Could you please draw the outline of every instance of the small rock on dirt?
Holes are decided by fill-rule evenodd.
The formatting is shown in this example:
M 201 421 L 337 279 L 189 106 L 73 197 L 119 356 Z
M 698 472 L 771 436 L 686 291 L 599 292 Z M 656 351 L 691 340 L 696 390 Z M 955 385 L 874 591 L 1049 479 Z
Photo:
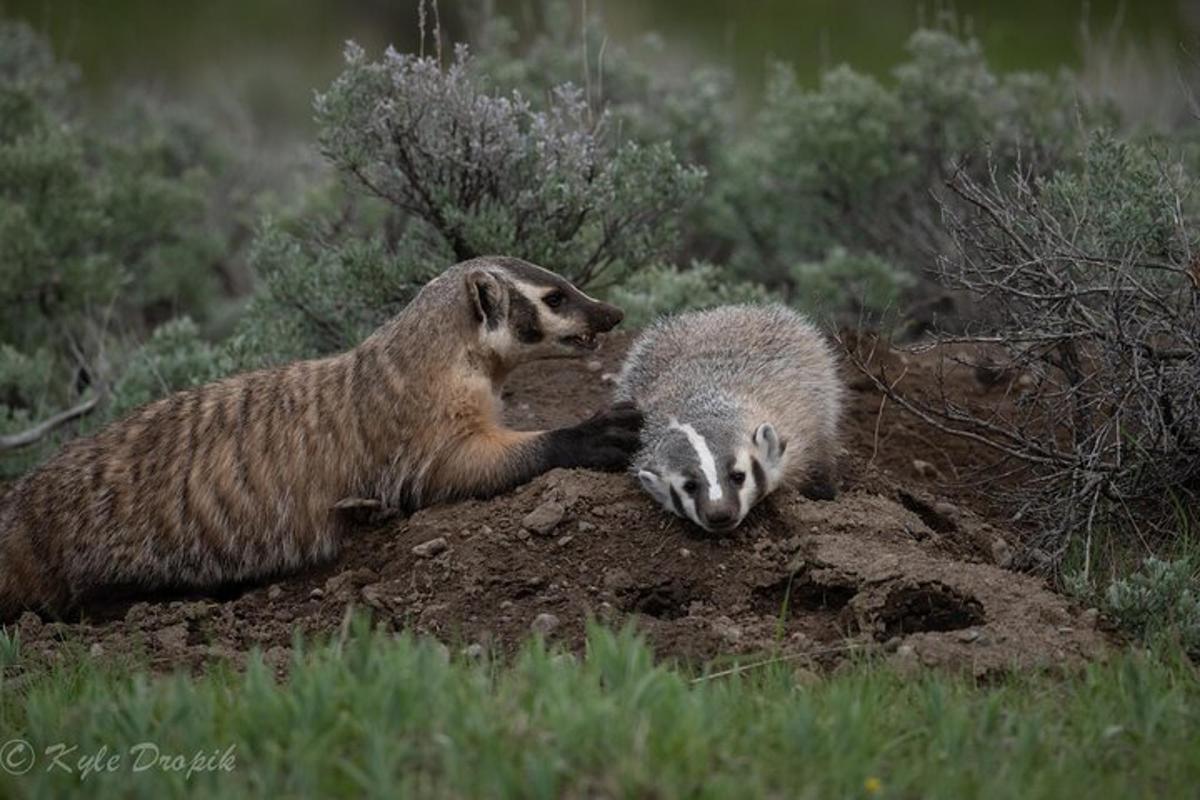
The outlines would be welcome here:
M 912 464 L 913 470 L 919 477 L 930 480 L 940 480 L 941 476 L 940 471 L 930 462 L 919 459 L 913 459 Z
M 169 651 L 176 651 L 184 649 L 187 644 L 188 629 L 186 623 L 179 623 L 158 630 L 154 632 L 154 636 L 162 648 Z
M 630 588 L 634 583 L 632 576 L 627 570 L 618 567 L 609 569 L 604 573 L 603 580 L 605 587 L 614 591 L 619 591 Z
M 1005 539 L 998 537 L 993 540 L 991 547 L 991 553 L 993 562 L 998 566 L 1006 569 L 1012 566 L 1013 560 L 1013 554 L 1011 548 Z
M 437 537 L 412 547 L 413 554 L 423 558 L 436 556 L 448 548 L 448 544 L 445 537 Z
M 332 597 L 343 600 L 348 600 L 361 586 L 378 580 L 378 575 L 372 569 L 361 568 L 342 572 L 329 578 L 324 585 L 324 592 Z
M 560 620 L 556 615 L 549 613 L 542 613 L 537 615 L 531 625 L 531 630 L 544 636 L 549 636 L 560 626 Z
M 361 591 L 361 596 L 364 603 L 376 609 L 383 610 L 386 608 L 386 603 L 383 589 L 377 584 L 364 586 Z
M 1085 630 L 1095 629 L 1098 625 L 1099 621 L 1099 610 L 1093 607 L 1085 610 L 1080 617 L 1080 621 Z
M 540 505 L 524 517 L 522 521 L 522 526 L 538 536 L 548 536 L 561 523 L 565 515 L 565 507 L 557 501 L 548 501 Z
M 268 600 L 275 601 L 281 597 L 283 593 L 282 587 L 277 584 L 269 587 L 267 593 Z

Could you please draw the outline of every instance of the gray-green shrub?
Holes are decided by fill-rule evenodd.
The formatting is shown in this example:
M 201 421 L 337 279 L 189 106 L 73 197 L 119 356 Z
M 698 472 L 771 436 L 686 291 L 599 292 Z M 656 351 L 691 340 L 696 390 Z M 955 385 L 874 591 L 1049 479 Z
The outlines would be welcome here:
M 434 58 L 387 51 L 379 62 L 369 60 L 362 48 L 348 46 L 345 70 L 316 102 L 321 150 L 353 192 L 381 202 L 384 231 L 366 232 L 359 226 L 270 226 L 261 233 L 252 257 L 264 284 L 241 331 L 246 352 L 273 359 L 295 352 L 326 352 L 347 346 L 405 302 L 426 279 L 453 262 L 496 252 L 521 257 L 551 268 L 582 285 L 601 288 L 670 253 L 677 243 L 679 216 L 702 185 L 703 171 L 679 164 L 667 144 L 644 145 L 621 135 L 606 114 L 593 114 L 580 89 L 566 83 L 535 102 L 518 92 L 493 92 L 461 46 L 447 67 Z
M 75 86 L 78 70 L 57 60 L 45 41 L 24 24 L 0 22 L 0 435 L 18 431 L 77 402 L 81 393 L 98 390 L 105 394 L 121 377 L 129 353 L 154 326 L 181 313 L 204 319 L 221 293 L 226 276 L 241 269 L 237 235 L 252 200 L 229 175 L 238 175 L 237 155 L 201 116 L 139 96 L 128 96 L 113 111 L 82 114 Z M 0 475 L 19 472 L 48 452 L 59 440 L 54 437 L 0 462 Z M 105 401 L 95 415 L 104 419 L 114 408 Z
M 894 69 L 891 81 L 882 81 L 843 65 L 823 73 L 817 89 L 805 89 L 790 68 L 778 65 L 768 85 L 763 106 L 726 164 L 714 167 L 712 180 L 721 200 L 711 221 L 731 242 L 730 264 L 741 274 L 777 287 L 794 283 L 796 264 L 815 264 L 834 248 L 874 253 L 896 267 L 898 291 L 902 273 L 920 274 L 947 243 L 940 221 L 939 201 L 944 181 L 962 168 L 979 172 L 987 148 L 1004 170 L 1016 163 L 1045 174 L 1070 155 L 1079 136 L 1078 111 L 1069 75 L 997 74 L 989 68 L 978 42 L 944 32 L 920 30 L 908 40 L 909 59 Z

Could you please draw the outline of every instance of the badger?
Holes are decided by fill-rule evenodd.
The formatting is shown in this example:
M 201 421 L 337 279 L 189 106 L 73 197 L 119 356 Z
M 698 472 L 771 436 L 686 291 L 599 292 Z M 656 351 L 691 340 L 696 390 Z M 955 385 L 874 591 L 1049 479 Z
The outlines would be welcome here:
M 618 402 L 634 402 L 645 415 L 640 448 L 630 467 L 643 487 L 666 509 L 712 533 L 735 529 L 754 505 L 780 486 L 793 485 L 815 500 L 836 497 L 834 475 L 844 391 L 832 350 L 814 325 L 798 313 L 779 304 L 726 306 L 658 320 L 635 340 L 619 374 L 615 396 Z
M 18 482 L 0 503 L 0 619 L 27 608 L 61 615 L 112 589 L 206 588 L 279 574 L 334 558 L 347 526 L 339 509 L 348 499 L 408 511 L 434 503 L 499 494 L 556 466 L 624 470 L 637 446 L 640 415 L 632 406 L 616 406 L 576 425 L 548 431 L 514 431 L 501 424 L 500 388 L 514 366 L 535 359 L 578 356 L 597 347 L 596 335 L 612 330 L 624 316 L 618 308 L 595 300 L 552 272 L 514 258 L 484 257 L 457 264 L 426 285 L 400 313 L 347 353 L 234 376 L 179 392 L 146 405 L 93 435 L 69 442 L 57 455 Z

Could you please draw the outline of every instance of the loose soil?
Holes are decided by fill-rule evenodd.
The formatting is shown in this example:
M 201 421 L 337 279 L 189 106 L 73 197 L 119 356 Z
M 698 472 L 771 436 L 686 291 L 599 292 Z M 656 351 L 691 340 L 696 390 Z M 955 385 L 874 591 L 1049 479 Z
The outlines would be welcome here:
M 712 537 L 661 511 L 628 475 L 557 469 L 502 497 L 428 508 L 406 519 L 356 531 L 335 563 L 271 582 L 204 595 L 140 598 L 85 609 L 80 622 L 49 622 L 27 613 L 18 623 L 24 649 L 52 658 L 66 647 L 83 647 L 99 658 L 140 652 L 155 669 L 200 669 L 218 659 L 239 663 L 256 647 L 276 669 L 286 670 L 295 633 L 338 636 L 354 611 L 363 611 L 388 630 L 426 633 L 469 653 L 510 653 L 535 630 L 570 649 L 582 648 L 588 618 L 640 628 L 660 656 L 696 663 L 737 655 L 742 661 L 771 653 L 830 667 L 855 650 L 877 650 L 907 669 L 938 665 L 987 676 L 1013 669 L 1074 666 L 1104 654 L 1105 640 L 1094 611 L 1075 608 L 1038 578 L 1010 570 L 1016 543 L 953 478 L 986 462 L 981 453 L 885 406 L 870 383 L 847 374 L 850 390 L 840 496 L 834 501 L 811 501 L 794 492 L 778 492 L 758 507 L 732 536 Z M 506 389 L 507 412 L 515 428 L 538 428 L 572 423 L 604 405 L 629 336 L 609 338 L 591 360 L 540 363 L 516 372 Z M 930 359 L 887 353 L 887 358 L 904 360 L 905 381 L 936 383 L 976 402 L 1001 402 L 1003 390 L 964 371 L 948 380 Z

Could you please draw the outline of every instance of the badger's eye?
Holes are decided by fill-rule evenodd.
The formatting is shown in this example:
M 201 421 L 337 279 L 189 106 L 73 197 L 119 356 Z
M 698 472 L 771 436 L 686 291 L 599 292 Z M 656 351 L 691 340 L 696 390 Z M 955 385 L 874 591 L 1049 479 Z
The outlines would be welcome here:
M 563 292 L 555 290 L 547 294 L 542 297 L 542 301 L 550 308 L 554 309 L 559 307 L 566 301 L 566 296 Z
M 742 486 L 746 479 L 746 473 L 739 470 L 735 470 L 729 473 L 729 478 L 732 484 L 736 486 Z
M 683 490 L 689 495 L 694 495 L 698 489 L 698 485 L 696 481 L 692 479 L 687 479 L 682 486 Z

